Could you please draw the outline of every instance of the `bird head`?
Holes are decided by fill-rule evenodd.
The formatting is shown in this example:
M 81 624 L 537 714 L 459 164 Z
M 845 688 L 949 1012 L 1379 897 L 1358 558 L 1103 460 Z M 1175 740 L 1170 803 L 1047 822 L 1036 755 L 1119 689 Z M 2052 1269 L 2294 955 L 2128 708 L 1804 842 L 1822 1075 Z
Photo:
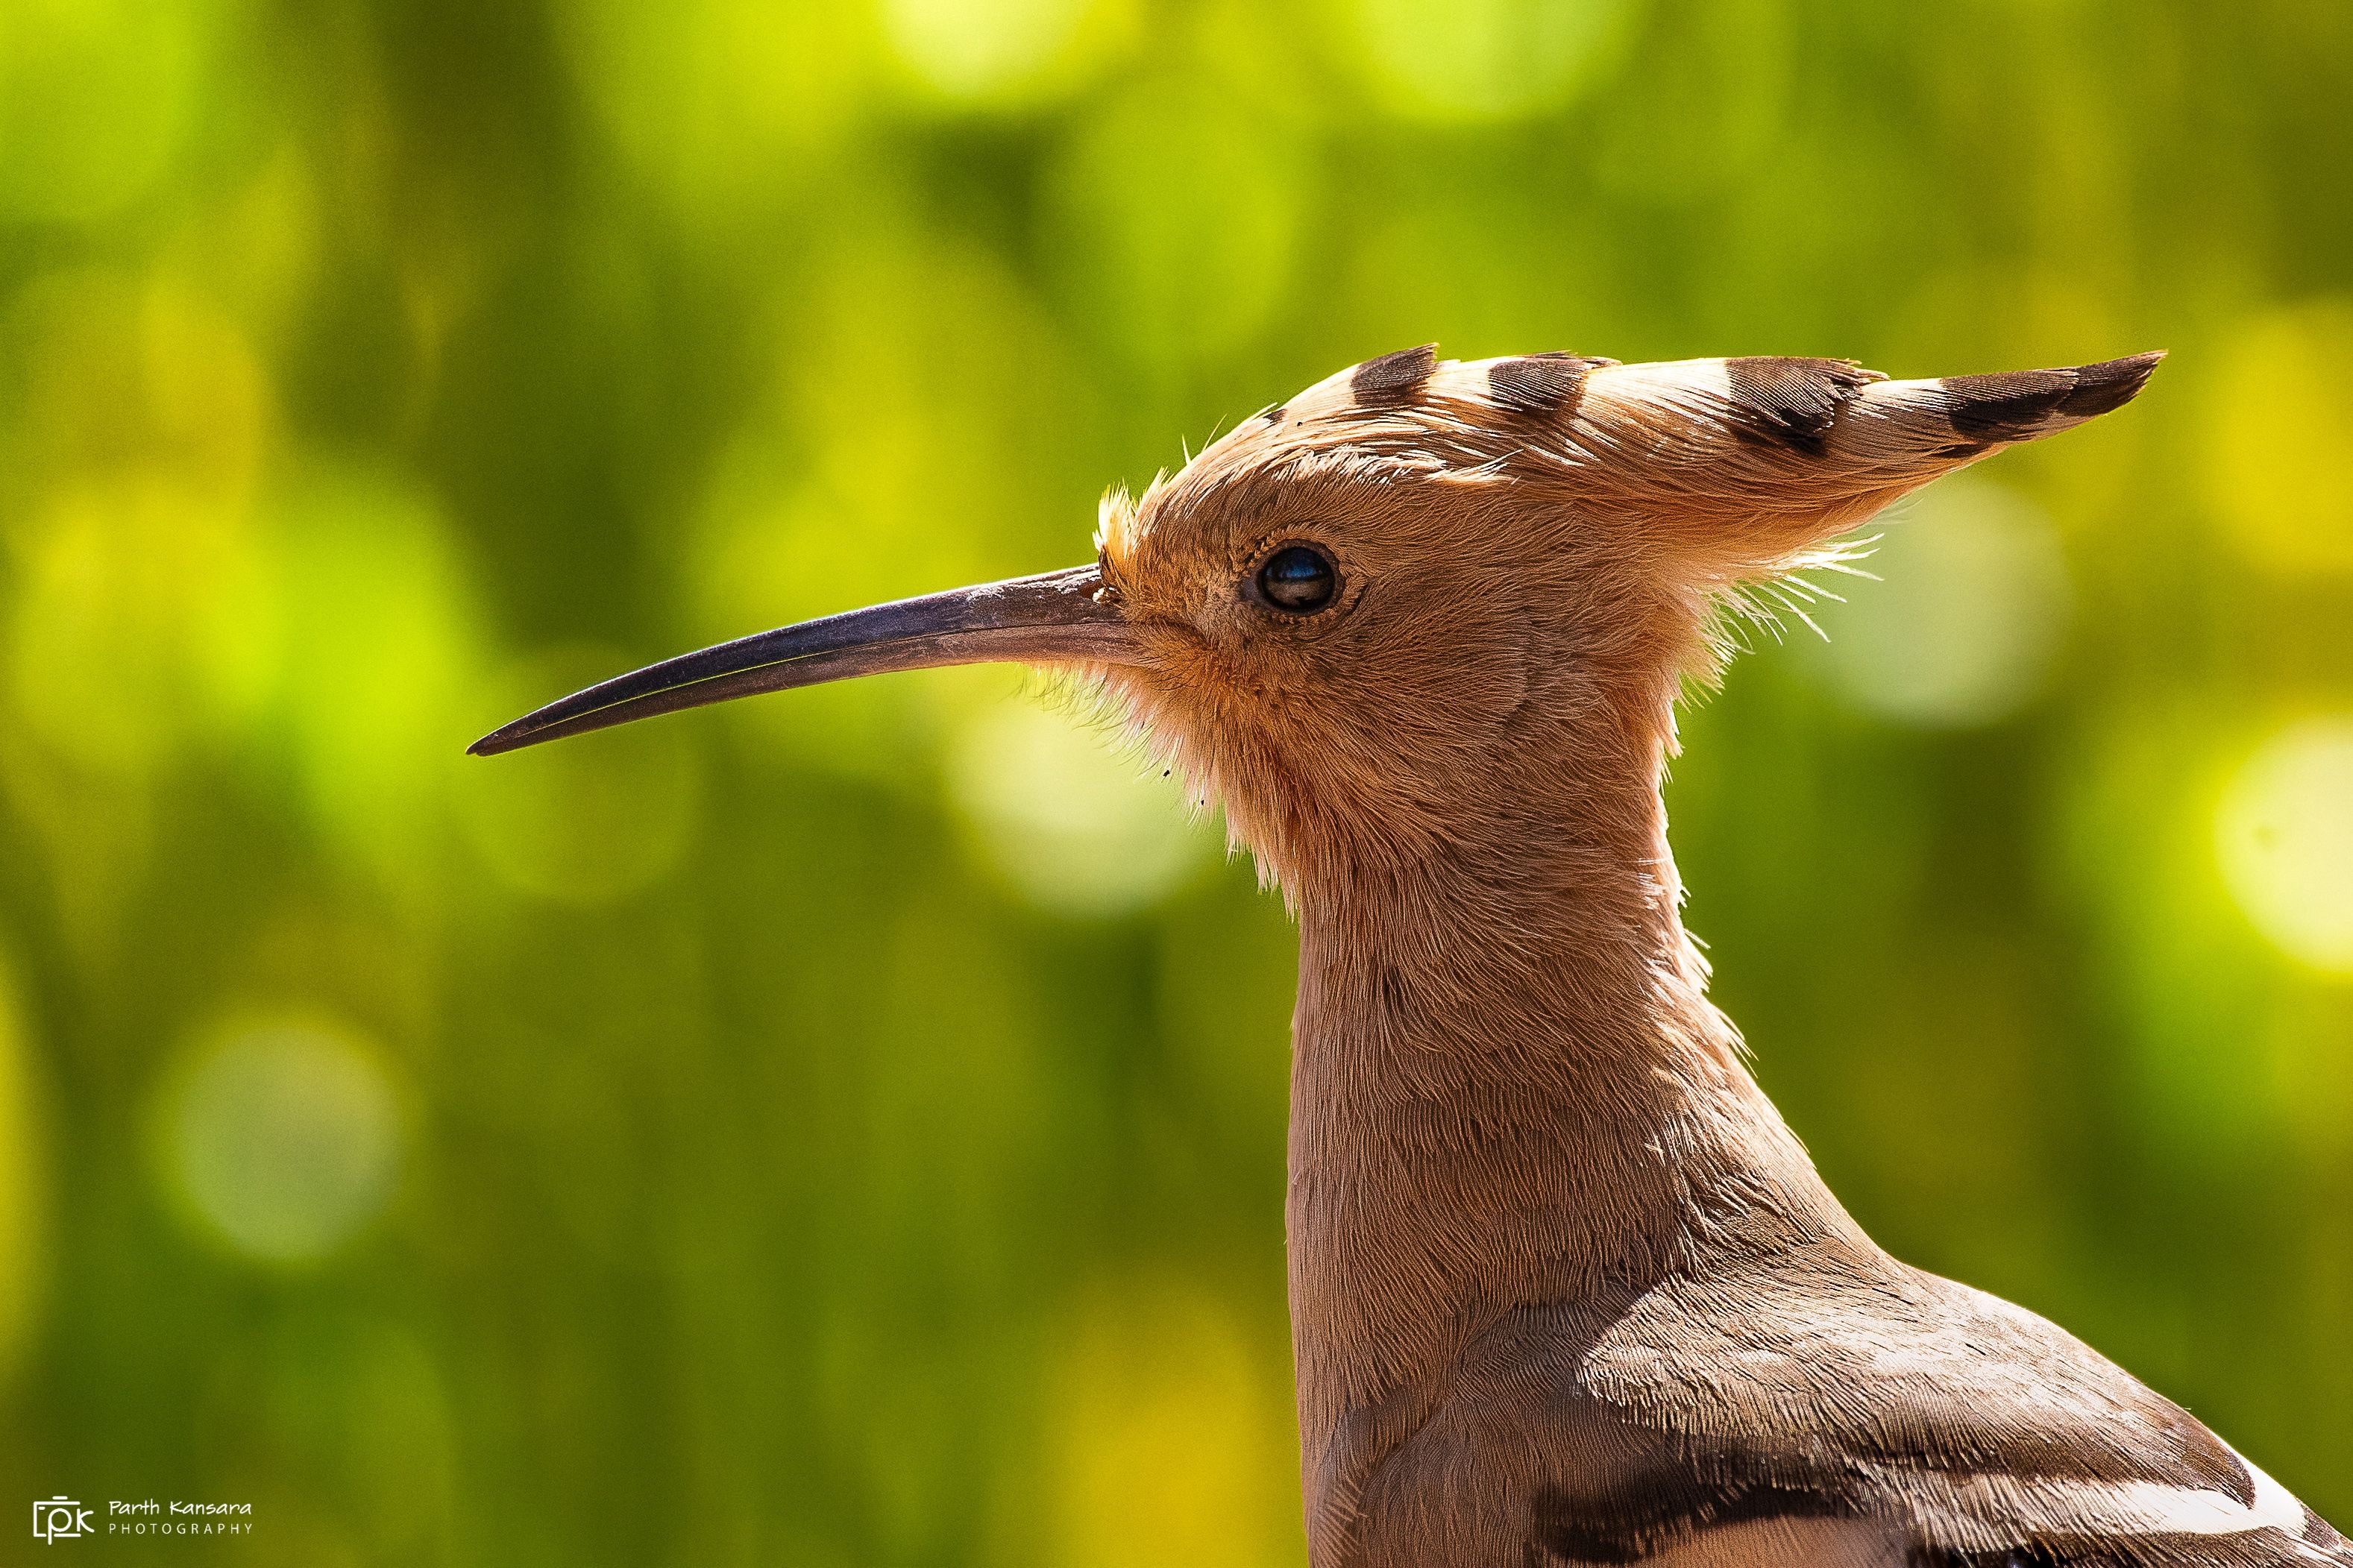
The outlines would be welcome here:
M 2069 369 L 1898 382 L 1832 359 L 1754 358 L 1630 365 L 1562 353 L 1449 363 L 1419 347 L 1358 364 L 1248 420 L 1134 500 L 1117 491 L 1103 501 L 1094 563 L 803 622 L 659 664 L 567 697 L 482 738 L 471 750 L 488 753 L 727 698 L 889 670 L 997 659 L 1072 669 L 1101 684 L 1287 886 L 1313 880 L 1326 866 L 1411 860 L 1483 824 L 1492 834 L 1605 781 L 1654 777 L 1682 681 L 1713 673 L 1724 606 L 1838 553 L 1837 539 L 1904 492 L 2006 445 L 2054 433 L 2128 402 L 2162 356 L 2154 353 Z

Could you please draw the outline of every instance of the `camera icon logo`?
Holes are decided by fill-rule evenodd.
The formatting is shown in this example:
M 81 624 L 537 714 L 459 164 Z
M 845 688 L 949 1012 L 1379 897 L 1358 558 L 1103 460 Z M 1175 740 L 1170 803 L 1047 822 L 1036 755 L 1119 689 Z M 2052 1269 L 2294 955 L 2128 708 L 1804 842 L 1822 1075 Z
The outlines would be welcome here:
M 46 1501 L 36 1500 L 33 1506 L 33 1535 L 37 1540 L 51 1542 L 92 1533 L 90 1510 L 82 1508 L 72 1500 L 60 1496 Z

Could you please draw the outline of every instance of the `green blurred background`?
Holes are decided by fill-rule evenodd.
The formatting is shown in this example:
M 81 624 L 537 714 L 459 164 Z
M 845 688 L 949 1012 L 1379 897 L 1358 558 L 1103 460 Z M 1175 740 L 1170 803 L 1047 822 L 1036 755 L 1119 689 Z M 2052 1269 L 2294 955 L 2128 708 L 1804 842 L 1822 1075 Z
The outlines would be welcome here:
M 1698 0 L 6 0 L 0 7 L 0 1496 L 250 1500 L 250 1540 L 123 1546 L 271 1563 L 1298 1564 L 1280 1224 L 1291 938 L 1279 906 L 1139 762 L 1007 668 L 931 673 L 742 704 L 481 763 L 466 740 L 591 677 L 815 612 L 1085 559 L 1095 499 L 1345 363 L 1435 338 L 1448 353 L 1832 354 L 1919 375 L 2174 353 L 2128 413 L 1936 487 L 1901 511 L 1864 580 L 1691 710 L 1671 797 L 1693 916 L 1767 1083 L 1857 1215 L 1898 1253 L 2049 1312 L 2204 1416 L 2342 1525 L 2353 1523 L 2353 7 L 2339 4 Z

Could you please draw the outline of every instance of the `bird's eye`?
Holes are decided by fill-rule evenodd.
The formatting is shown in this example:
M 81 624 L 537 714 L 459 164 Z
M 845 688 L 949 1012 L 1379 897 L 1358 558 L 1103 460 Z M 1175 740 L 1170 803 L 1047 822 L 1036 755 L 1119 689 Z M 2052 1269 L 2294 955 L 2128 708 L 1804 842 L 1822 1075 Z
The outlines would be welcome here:
M 1255 578 L 1260 593 L 1270 605 L 1290 613 L 1305 614 L 1323 608 L 1334 599 L 1339 584 L 1338 572 L 1328 555 L 1313 546 L 1295 544 L 1280 549 L 1261 566 Z

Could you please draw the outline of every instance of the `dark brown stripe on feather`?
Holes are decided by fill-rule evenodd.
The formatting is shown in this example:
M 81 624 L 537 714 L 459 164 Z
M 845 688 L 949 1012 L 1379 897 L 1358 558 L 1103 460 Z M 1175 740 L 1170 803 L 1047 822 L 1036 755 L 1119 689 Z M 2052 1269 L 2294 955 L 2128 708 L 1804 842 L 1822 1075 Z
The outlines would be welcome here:
M 1359 404 L 1396 404 L 1409 401 L 1436 370 L 1435 344 L 1398 351 L 1361 363 L 1349 378 L 1352 394 Z
M 2256 1505 L 2257 1492 L 2253 1478 L 2243 1460 L 2209 1430 L 2184 1415 L 2173 1434 L 2182 1446 L 2181 1461 L 2183 1468 L 2200 1479 L 2250 1510 Z
M 2256 1487 L 2245 1463 L 2192 1417 L 2152 1394 L 2114 1433 L 2091 1429 L 2021 1431 L 1989 1422 L 1957 1405 L 1917 1426 L 1822 1436 L 1809 1443 L 1764 1435 L 1739 1442 L 1679 1436 L 1629 1423 L 1618 1406 L 1575 1397 L 1552 1408 L 1551 1450 L 1578 1455 L 1580 1485 L 1541 1487 L 1530 1500 L 1529 1562 L 1551 1568 L 1560 1564 L 1634 1563 L 1723 1526 L 1768 1520 L 1885 1519 L 1886 1497 L 1871 1479 L 1905 1474 L 2070 1481 L 2099 1488 L 2142 1484 L 2209 1491 L 2252 1509 Z M 2283 1531 L 2254 1529 L 2220 1536 L 2136 1535 L 2121 1552 L 2119 1538 L 2046 1521 L 2031 1527 L 1997 1511 L 1982 1522 L 1993 1530 L 2017 1529 L 2011 1543 L 1985 1552 L 1915 1542 L 1908 1568 L 2277 1568 Z M 2311 1539 L 2334 1548 L 2334 1534 Z
M 1572 412 L 1582 393 L 1588 363 L 1580 357 L 1564 353 L 1550 353 L 1494 361 L 1488 368 L 1490 395 L 1502 406 L 1528 415 L 1556 416 Z
M 1948 397 L 1948 418 L 1957 432 L 1971 438 L 2005 441 L 2026 438 L 2054 416 L 2086 418 L 2114 410 L 2136 395 L 2163 356 L 2160 352 L 2076 367 L 1943 378 L 1939 384 Z
M 1966 437 L 1998 441 L 2018 439 L 2031 434 L 2076 388 L 2073 373 L 2065 370 L 2035 370 L 2020 372 L 1942 378 L 1940 384 L 1949 399 L 1948 418 L 1954 429 Z
M 1762 1476 L 1715 1479 L 1685 1471 L 1666 1470 L 1643 1475 L 1603 1492 L 1574 1492 L 1552 1487 L 1538 1491 L 1533 1504 L 1533 1540 L 1554 1562 L 1578 1564 L 1623 1564 L 1641 1562 L 1668 1545 L 1715 1529 L 1771 1519 L 1848 1519 L 1863 1517 L 1868 1510 L 1862 1500 L 1834 1488 L 1788 1484 Z
M 1818 456 L 1841 413 L 1858 387 L 1884 377 L 1846 361 L 1796 357 L 1746 357 L 1725 361 L 1737 433 L 1757 443 L 1788 447 Z
M 2071 417 L 2089 417 L 2110 412 L 2130 401 L 2143 387 L 2165 354 L 2160 351 L 2075 367 L 2076 387 L 2061 404 L 2061 412 Z

